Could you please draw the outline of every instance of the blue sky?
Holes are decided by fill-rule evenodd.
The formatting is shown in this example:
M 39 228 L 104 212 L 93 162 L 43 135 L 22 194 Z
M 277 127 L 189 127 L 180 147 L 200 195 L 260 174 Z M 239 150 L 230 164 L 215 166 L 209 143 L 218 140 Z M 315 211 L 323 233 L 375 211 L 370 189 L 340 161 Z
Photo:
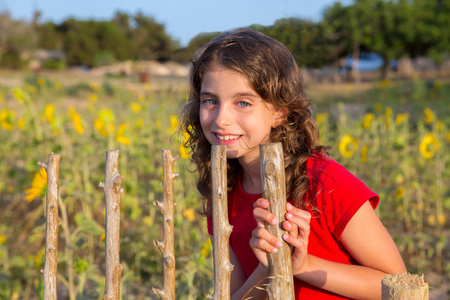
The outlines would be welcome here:
M 116 11 L 120 11 L 133 15 L 140 11 L 146 15 L 154 17 L 156 21 L 165 25 L 166 31 L 173 38 L 180 41 L 182 45 L 186 45 L 192 37 L 202 32 L 222 31 L 253 24 L 270 25 L 279 19 L 289 17 L 297 17 L 317 21 L 321 19 L 325 8 L 333 4 L 336 0 L 220 0 L 126 0 L 4 0 L 0 0 L 0 11 L 8 10 L 14 19 L 20 19 L 31 20 L 35 10 L 40 10 L 42 14 L 41 20 L 59 23 L 68 18 L 109 20 L 114 16 Z M 353 2 L 350 0 L 340 0 L 345 6 Z

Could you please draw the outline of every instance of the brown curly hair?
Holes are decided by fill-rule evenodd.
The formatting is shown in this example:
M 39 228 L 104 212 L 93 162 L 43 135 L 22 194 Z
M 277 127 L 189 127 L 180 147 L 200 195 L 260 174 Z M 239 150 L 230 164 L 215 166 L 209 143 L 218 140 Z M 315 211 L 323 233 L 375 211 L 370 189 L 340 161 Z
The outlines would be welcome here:
M 304 208 L 308 206 L 314 207 L 314 203 L 305 203 L 304 197 L 310 186 L 310 180 L 306 173 L 306 160 L 320 152 L 325 157 L 329 148 L 320 145 L 318 129 L 312 117 L 310 101 L 304 94 L 298 67 L 291 53 L 282 43 L 266 35 L 251 29 L 242 28 L 223 33 L 212 40 L 196 52 L 191 62 L 189 99 L 183 108 L 180 115 L 180 130 L 187 132 L 189 136 L 185 146 L 192 149 L 191 161 L 196 165 L 199 176 L 197 186 L 203 201 L 203 213 L 210 214 L 211 202 L 211 171 L 210 167 L 211 145 L 204 136 L 200 123 L 200 94 L 203 77 L 209 68 L 217 64 L 243 74 L 260 97 L 273 105 L 276 110 L 286 110 L 283 121 L 270 132 L 269 142 L 282 142 L 285 159 L 286 189 L 287 196 L 293 200 L 296 206 Z M 229 190 L 234 188 L 241 167 L 237 159 L 228 159 L 227 177 Z

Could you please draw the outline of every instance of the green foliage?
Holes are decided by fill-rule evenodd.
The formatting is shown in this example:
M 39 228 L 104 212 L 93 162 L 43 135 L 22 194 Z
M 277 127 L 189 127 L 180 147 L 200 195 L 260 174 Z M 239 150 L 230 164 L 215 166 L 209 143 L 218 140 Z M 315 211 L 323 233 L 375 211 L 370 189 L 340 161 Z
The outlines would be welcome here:
M 313 23 L 315 22 L 294 18 L 276 20 L 274 25 L 266 27 L 258 26 L 253 26 L 253 28 L 275 38 L 287 46 L 296 59 L 298 65 L 302 67 L 320 67 L 332 63 L 339 58 L 340 53 L 335 52 L 330 46 L 328 38 L 329 34 L 328 29 L 323 23 Z
M 50 59 L 51 60 L 47 60 L 42 63 L 42 67 L 43 69 L 52 70 L 63 70 L 67 68 L 67 66 L 66 61 L 62 60 Z
M 111 65 L 112 64 L 116 61 L 113 54 L 110 52 L 106 50 L 105 51 L 101 51 L 96 53 L 94 59 L 94 66 L 98 67 L 99 66 Z
M 206 44 L 215 37 L 219 35 L 221 33 L 219 32 L 211 32 L 209 33 L 201 33 L 192 38 L 189 43 L 188 46 L 182 49 L 177 50 L 174 54 L 174 59 L 180 62 L 189 62 L 197 50 Z
M 38 46 L 40 49 L 44 49 L 63 50 L 63 37 L 62 33 L 58 30 L 57 25 L 52 22 L 46 22 L 48 23 L 39 24 L 36 28 L 38 35 Z
M 151 17 L 146 16 L 139 12 L 134 18 L 135 27 L 132 31 L 131 34 L 133 42 L 136 47 L 136 58 L 143 60 L 154 60 L 165 61 L 170 59 L 174 50 L 178 48 L 178 44 L 170 38 L 170 36 L 166 34 L 164 25 L 158 23 Z
M 35 47 L 36 41 L 35 29 L 30 25 L 23 21 L 16 21 L 11 18 L 8 12 L 0 12 L 0 63 L 4 55 L 8 55 L 6 63 L 4 66 L 12 68 L 18 68 L 22 66 L 24 60 L 22 56 Z

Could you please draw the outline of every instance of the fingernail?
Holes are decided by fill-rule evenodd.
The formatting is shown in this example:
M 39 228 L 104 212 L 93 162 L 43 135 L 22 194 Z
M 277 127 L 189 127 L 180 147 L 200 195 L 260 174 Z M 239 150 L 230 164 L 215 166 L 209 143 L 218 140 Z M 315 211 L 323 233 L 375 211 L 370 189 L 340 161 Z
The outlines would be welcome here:
M 275 247 L 272 251 L 272 253 L 276 253 L 278 251 Z
M 263 206 L 265 206 L 269 204 L 270 203 L 266 200 L 265 199 L 262 203 Z
M 276 245 L 277 248 L 281 248 L 282 247 L 282 243 L 281 242 L 277 242 Z
M 274 225 L 278 224 L 278 221 L 275 217 L 271 222 L 272 225 Z
M 287 203 L 287 207 L 288 209 L 292 209 L 293 207 L 293 205 L 289 203 Z
M 291 218 L 294 216 L 290 213 L 287 213 L 286 216 L 287 218 Z

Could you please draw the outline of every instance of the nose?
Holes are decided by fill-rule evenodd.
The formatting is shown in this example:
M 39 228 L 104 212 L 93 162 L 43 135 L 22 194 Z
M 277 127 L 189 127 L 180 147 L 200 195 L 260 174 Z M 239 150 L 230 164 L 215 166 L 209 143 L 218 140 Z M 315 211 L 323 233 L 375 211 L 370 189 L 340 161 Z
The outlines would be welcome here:
M 230 111 L 231 110 L 227 109 L 226 105 L 221 105 L 217 108 L 215 121 L 217 125 L 217 126 L 221 127 L 228 126 L 230 123 L 231 125 L 231 116 Z

